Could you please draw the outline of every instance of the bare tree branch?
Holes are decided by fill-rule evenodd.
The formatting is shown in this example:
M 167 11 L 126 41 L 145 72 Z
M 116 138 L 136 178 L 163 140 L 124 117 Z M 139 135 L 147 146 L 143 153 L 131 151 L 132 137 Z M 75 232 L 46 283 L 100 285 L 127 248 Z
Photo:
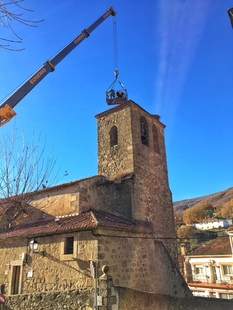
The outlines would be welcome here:
M 42 141 L 41 134 L 36 142 L 36 140 L 34 132 L 31 139 L 29 142 L 25 141 L 24 133 L 20 138 L 15 128 L 11 137 L 3 133 L 0 145 L 0 198 L 7 198 L 13 196 L 19 196 L 25 193 L 32 192 L 56 184 L 58 181 L 58 172 L 54 174 L 54 169 L 56 164 L 57 158 L 54 158 L 53 153 L 53 148 L 46 158 L 45 153 L 46 140 Z
M 19 23 L 24 24 L 22 25 L 33 27 L 37 27 L 37 24 L 43 21 L 44 20 L 33 20 L 25 18 L 23 14 L 29 12 L 29 13 L 33 13 L 34 11 L 30 9 L 26 8 L 21 5 L 20 4 L 25 0 L 7 0 L 9 1 L 0 0 L 0 25 L 5 28 L 9 29 L 9 32 L 14 35 L 12 36 L 18 38 L 15 40 L 16 39 L 6 38 L 0 37 L 0 48 L 6 49 L 12 51 L 20 51 L 24 49 L 25 48 L 19 48 L 11 47 L 12 44 L 18 44 L 22 43 L 23 40 L 19 35 L 15 29 L 17 27 L 16 24 Z
M 37 208 L 35 213 L 35 209 L 31 203 L 35 195 L 37 190 L 55 185 L 68 175 L 67 170 L 59 179 L 59 169 L 56 173 L 54 170 L 57 160 L 53 155 L 53 147 L 49 153 L 47 153 L 46 148 L 46 139 L 40 134 L 37 138 L 34 131 L 29 141 L 26 141 L 23 133 L 19 134 L 15 126 L 12 133 L 10 136 L 2 132 L 2 136 L 0 140 L 0 229 L 17 225 L 23 221 L 27 221 L 27 216 L 33 212 L 33 217 L 36 218 L 44 216 L 44 211 Z

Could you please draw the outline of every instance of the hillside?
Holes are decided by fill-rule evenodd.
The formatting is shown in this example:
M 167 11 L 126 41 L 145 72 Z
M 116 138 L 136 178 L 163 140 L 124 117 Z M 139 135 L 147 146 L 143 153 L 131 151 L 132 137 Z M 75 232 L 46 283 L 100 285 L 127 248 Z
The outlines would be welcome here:
M 200 197 L 173 202 L 174 212 L 182 211 L 200 203 L 208 203 L 212 204 L 214 208 L 220 209 L 224 204 L 232 199 L 233 199 L 233 187 L 230 188 L 213 194 L 212 194 Z

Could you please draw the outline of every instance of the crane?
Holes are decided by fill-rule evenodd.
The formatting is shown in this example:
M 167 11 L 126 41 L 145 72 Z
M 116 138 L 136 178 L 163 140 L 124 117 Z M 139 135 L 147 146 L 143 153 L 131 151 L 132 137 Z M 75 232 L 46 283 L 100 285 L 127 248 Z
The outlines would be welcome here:
M 0 106 L 0 126 L 4 125 L 4 124 L 12 119 L 16 114 L 16 113 L 13 109 L 41 80 L 49 73 L 54 71 L 57 64 L 61 61 L 78 45 L 86 38 L 89 37 L 90 33 L 102 23 L 105 19 L 111 15 L 115 17 L 116 13 L 113 7 L 109 7 L 106 12 L 102 15 L 94 22 L 87 28 L 85 28 L 82 32 L 51 59 L 46 61 L 35 73 L 31 76 L 15 91 L 8 97 L 4 101 Z
M 230 18 L 230 22 L 233 29 L 233 8 L 230 8 L 227 10 L 228 14 L 229 18 Z

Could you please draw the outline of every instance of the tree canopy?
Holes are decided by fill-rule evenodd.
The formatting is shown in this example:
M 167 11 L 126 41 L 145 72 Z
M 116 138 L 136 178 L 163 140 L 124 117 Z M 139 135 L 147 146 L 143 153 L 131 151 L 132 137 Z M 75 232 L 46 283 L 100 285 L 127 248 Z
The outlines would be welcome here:
M 185 239 L 189 240 L 191 238 L 195 238 L 195 235 L 196 231 L 194 227 L 192 226 L 187 226 L 183 225 L 179 227 L 178 226 L 177 233 L 177 237 L 181 239 Z
M 210 218 L 214 215 L 213 214 L 214 209 L 212 205 L 208 203 L 202 203 L 204 204 L 199 204 L 195 206 L 191 207 L 183 212 L 183 218 L 184 222 L 188 224 L 192 224 L 204 218 Z
M 219 215 L 220 213 L 221 217 L 226 218 L 232 218 L 233 216 L 233 199 L 231 199 L 231 200 L 224 204 L 220 210 Z

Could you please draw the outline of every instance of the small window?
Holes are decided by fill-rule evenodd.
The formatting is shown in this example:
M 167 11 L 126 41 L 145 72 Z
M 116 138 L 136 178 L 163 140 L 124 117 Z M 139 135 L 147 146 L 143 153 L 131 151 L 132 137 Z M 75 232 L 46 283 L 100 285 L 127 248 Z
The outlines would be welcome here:
M 233 294 L 219 294 L 220 296 L 220 298 L 225 299 L 233 299 Z
M 68 237 L 65 239 L 64 248 L 64 254 L 73 254 L 74 248 L 74 237 Z
M 233 265 L 222 265 L 223 269 L 224 276 L 225 275 L 233 275 Z
M 115 126 L 113 126 L 110 131 L 110 147 L 112 147 L 118 144 L 118 134 L 117 127 Z
M 158 133 L 157 129 L 155 125 L 153 125 L 152 129 L 153 135 L 154 151 L 157 153 L 159 153 L 159 144 L 158 137 Z
M 194 272 L 197 276 L 198 275 L 204 274 L 203 265 L 195 265 L 194 268 Z
M 5 294 L 5 284 L 1 284 L 0 287 L 0 292 L 1 294 Z
M 149 146 L 148 128 L 148 125 L 145 117 L 142 116 L 140 119 L 141 131 L 141 140 L 142 144 Z

